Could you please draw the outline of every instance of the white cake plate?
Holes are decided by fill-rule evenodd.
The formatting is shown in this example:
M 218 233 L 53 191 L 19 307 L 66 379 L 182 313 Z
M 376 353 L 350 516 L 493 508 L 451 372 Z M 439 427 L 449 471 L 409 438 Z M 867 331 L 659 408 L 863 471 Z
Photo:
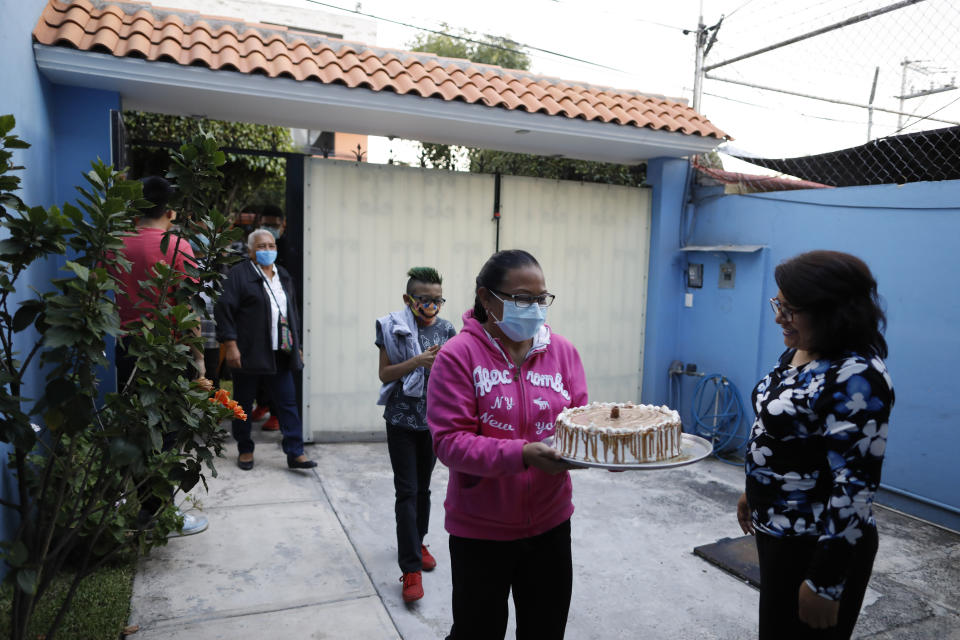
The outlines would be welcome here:
M 704 438 L 683 432 L 681 440 L 681 454 L 675 457 L 655 462 L 624 464 L 613 464 L 580 460 L 566 457 L 561 458 L 572 464 L 586 468 L 599 468 L 611 470 L 654 470 L 674 468 L 694 463 L 704 459 L 712 453 L 712 444 Z M 549 446 L 553 447 L 553 436 L 542 441 Z

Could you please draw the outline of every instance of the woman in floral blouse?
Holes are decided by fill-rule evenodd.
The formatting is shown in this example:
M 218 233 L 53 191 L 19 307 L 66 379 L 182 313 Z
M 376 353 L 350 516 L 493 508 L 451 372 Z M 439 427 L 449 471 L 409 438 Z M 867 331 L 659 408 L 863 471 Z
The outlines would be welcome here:
M 756 385 L 751 398 L 756 415 L 746 455 L 746 489 L 738 503 L 737 514 L 743 532 L 756 535 L 761 577 L 760 639 L 849 638 L 855 626 L 877 550 L 877 533 L 871 505 L 879 485 L 890 411 L 894 401 L 893 387 L 883 361 L 887 354 L 884 311 L 880 307 L 876 283 L 867 265 L 852 255 L 831 251 L 812 251 L 792 258 L 775 268 L 778 295 L 770 300 L 787 348 L 775 369 Z

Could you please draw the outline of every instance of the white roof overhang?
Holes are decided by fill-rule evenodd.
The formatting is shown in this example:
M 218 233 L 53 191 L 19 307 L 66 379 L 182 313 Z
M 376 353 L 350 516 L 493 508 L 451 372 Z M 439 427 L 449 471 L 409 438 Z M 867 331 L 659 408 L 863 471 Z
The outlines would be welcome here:
M 125 109 L 311 129 L 396 137 L 415 140 L 621 164 L 635 164 L 654 157 L 681 157 L 708 152 L 722 142 L 715 138 L 515 110 L 338 85 L 182 65 L 46 45 L 34 44 L 36 62 L 42 74 L 53 83 L 116 91 Z

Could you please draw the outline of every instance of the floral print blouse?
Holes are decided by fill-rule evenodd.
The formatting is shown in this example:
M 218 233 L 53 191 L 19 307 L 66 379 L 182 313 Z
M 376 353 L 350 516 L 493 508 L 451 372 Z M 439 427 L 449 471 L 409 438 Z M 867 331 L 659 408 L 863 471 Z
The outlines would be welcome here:
M 780 358 L 779 365 L 756 385 L 751 396 L 756 417 L 746 451 L 746 493 L 756 531 L 775 536 L 817 536 L 818 543 L 813 562 L 807 573 L 807 583 L 822 597 L 837 600 L 842 594 L 852 548 L 866 527 L 875 526 L 871 505 L 880 480 L 891 408 L 895 400 L 892 383 L 882 359 L 849 352 L 831 360 L 817 359 L 797 368 L 789 365 L 796 350 L 788 349 Z

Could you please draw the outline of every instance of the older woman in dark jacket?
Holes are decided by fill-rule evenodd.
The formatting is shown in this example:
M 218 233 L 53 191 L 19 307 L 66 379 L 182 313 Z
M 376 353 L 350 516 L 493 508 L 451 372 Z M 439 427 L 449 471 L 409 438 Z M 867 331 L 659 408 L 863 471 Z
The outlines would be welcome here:
M 249 235 L 247 243 L 250 259 L 236 264 L 228 274 L 223 293 L 216 306 L 217 338 L 226 347 L 226 359 L 233 372 L 234 396 L 247 414 L 251 413 L 259 379 L 264 377 L 271 394 L 271 410 L 278 418 L 282 434 L 282 447 L 287 456 L 288 467 L 295 469 L 308 469 L 316 466 L 316 462 L 307 459 L 303 451 L 302 424 L 298 409 L 292 372 L 302 369 L 300 330 L 293 281 L 286 270 L 275 264 L 277 249 L 273 235 L 268 230 L 258 229 Z M 233 420 L 232 433 L 238 444 L 238 466 L 244 470 L 252 470 L 254 445 L 249 421 Z

